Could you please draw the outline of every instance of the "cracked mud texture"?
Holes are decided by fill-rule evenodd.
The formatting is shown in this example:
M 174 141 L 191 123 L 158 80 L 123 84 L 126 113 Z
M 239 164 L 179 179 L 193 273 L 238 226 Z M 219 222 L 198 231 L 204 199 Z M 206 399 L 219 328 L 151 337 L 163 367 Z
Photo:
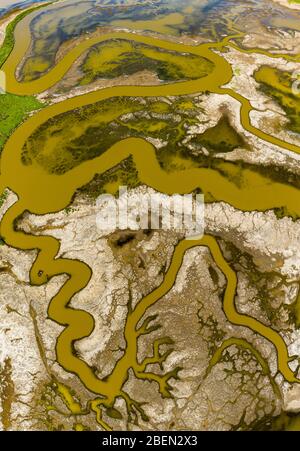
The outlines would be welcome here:
M 199 247 L 187 252 L 174 288 L 150 310 L 150 315 L 157 315 L 162 328 L 142 338 L 139 344 L 139 357 L 149 354 L 153 339 L 167 335 L 177 344 L 164 365 L 164 371 L 179 366 L 183 368 L 178 381 L 172 381 L 174 399 L 164 400 L 153 390 L 152 383 L 129 377 L 125 387 L 130 396 L 142 403 L 149 421 L 128 422 L 123 402 L 116 405 L 124 417 L 122 421 L 109 418 L 110 423 L 116 430 L 123 429 L 226 430 L 236 428 L 245 428 L 269 415 L 278 415 L 283 407 L 288 410 L 294 406 L 291 387 L 277 375 L 277 392 L 267 379 L 276 376 L 276 355 L 271 344 L 248 329 L 234 326 L 227 321 L 222 309 L 222 294 L 226 284 L 224 276 L 215 264 L 208 249 Z M 26 214 L 18 225 L 29 234 L 51 234 L 61 239 L 60 255 L 70 258 L 79 258 L 90 265 L 94 274 L 88 287 L 72 299 L 72 306 L 91 312 L 96 320 L 96 328 L 91 336 L 76 343 L 76 352 L 92 366 L 101 378 L 109 372 L 124 348 L 123 329 L 129 296 L 134 304 L 161 283 L 180 236 L 159 231 L 155 232 L 120 232 L 101 236 L 96 226 L 96 204 L 80 194 L 75 198 L 70 211 L 41 217 Z M 55 339 L 62 329 L 47 318 L 47 300 L 57 291 L 65 276 L 55 278 L 45 287 L 31 287 L 28 280 L 28 271 L 35 256 L 35 251 L 24 253 L 2 245 L 0 249 L 1 267 L 1 321 L 6 326 L 0 330 L 6 353 L 2 358 L 0 377 L 4 381 L 1 396 L 2 429 L 74 429 L 80 424 L 87 428 L 97 429 L 94 417 L 88 413 L 75 418 L 57 387 L 57 382 L 71 389 L 77 402 L 84 407 L 91 396 L 76 377 L 64 372 L 55 360 Z M 280 305 L 275 306 L 279 316 L 278 326 L 284 335 L 289 347 L 294 353 L 299 345 L 295 327 L 288 315 L 279 314 L 279 308 L 288 309 L 295 299 L 300 265 L 297 259 L 300 237 L 297 225 L 287 218 L 278 221 L 273 213 L 242 213 L 225 204 L 210 204 L 206 210 L 207 232 L 217 234 L 229 260 L 233 260 L 239 277 L 237 305 L 244 312 L 251 307 L 251 314 L 268 323 L 268 307 L 272 307 L 272 298 L 263 299 L 257 292 L 258 287 L 251 277 L 259 275 L 261 290 L 269 291 L 269 284 L 281 290 Z M 254 354 L 233 341 L 223 353 L 217 364 L 208 371 L 210 360 L 223 341 L 232 338 L 245 340 L 256 348 L 270 367 L 270 375 L 266 374 Z M 2 208 L 3 212 L 15 197 L 10 193 Z M 148 190 L 142 186 L 136 190 Z

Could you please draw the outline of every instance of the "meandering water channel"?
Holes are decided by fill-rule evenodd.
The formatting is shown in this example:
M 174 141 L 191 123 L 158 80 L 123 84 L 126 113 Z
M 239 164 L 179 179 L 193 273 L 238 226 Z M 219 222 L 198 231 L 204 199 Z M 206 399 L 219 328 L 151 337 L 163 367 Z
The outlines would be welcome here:
M 34 81 L 23 83 L 16 79 L 16 70 L 29 46 L 31 37 L 29 25 L 35 13 L 24 18 L 15 28 L 15 47 L 3 67 L 6 74 L 8 92 L 20 95 L 35 95 L 48 89 L 61 80 L 77 58 L 86 50 L 97 43 L 113 39 L 125 39 L 173 51 L 205 57 L 215 65 L 213 71 L 205 77 L 196 80 L 173 83 L 157 86 L 121 86 L 104 89 L 68 99 L 46 107 L 36 113 L 17 128 L 7 141 L 1 157 L 1 170 L 0 189 L 9 188 L 17 194 L 18 200 L 5 214 L 1 224 L 1 234 L 7 245 L 24 250 L 35 249 L 39 251 L 30 273 L 30 280 L 33 285 L 45 285 L 52 277 L 67 273 L 68 279 L 50 302 L 48 310 L 48 317 L 65 328 L 57 340 L 56 348 L 57 360 L 64 369 L 77 375 L 85 386 L 98 397 L 91 402 L 91 408 L 96 412 L 99 423 L 105 428 L 110 428 L 102 419 L 101 408 L 112 408 L 117 397 L 124 397 L 129 410 L 136 403 L 122 390 L 131 368 L 137 377 L 157 382 L 162 396 L 170 396 L 169 378 L 177 377 L 178 369 L 161 376 L 146 371 L 148 364 L 162 361 L 158 346 L 168 343 L 166 337 L 153 343 L 154 356 L 141 363 L 137 360 L 138 339 L 141 335 L 151 332 L 151 327 L 145 315 L 151 307 L 172 289 L 186 252 L 196 246 L 207 246 L 215 262 L 226 278 L 227 285 L 223 300 L 223 309 L 228 320 L 235 325 L 246 327 L 259 334 L 273 344 L 278 356 L 278 370 L 288 382 L 300 382 L 289 366 L 291 360 L 285 343 L 280 334 L 253 318 L 238 312 L 235 303 L 237 275 L 224 258 L 217 240 L 211 236 L 205 236 L 200 240 L 180 242 L 175 249 L 171 264 L 160 286 L 144 298 L 128 313 L 124 331 L 127 348 L 109 376 L 102 380 L 97 377 L 90 366 L 73 352 L 73 346 L 76 341 L 89 336 L 94 328 L 94 319 L 88 312 L 73 309 L 70 303 L 74 295 L 86 287 L 92 275 L 91 269 L 83 262 L 57 257 L 61 245 L 55 237 L 29 235 L 16 228 L 16 222 L 26 210 L 39 215 L 61 211 L 69 205 L 76 190 L 91 181 L 95 175 L 103 173 L 132 155 L 141 182 L 163 193 L 189 193 L 199 187 L 204 194 L 211 193 L 216 201 L 224 201 L 242 211 L 261 211 L 286 206 L 288 211 L 300 215 L 299 190 L 289 185 L 274 182 L 248 169 L 243 170 L 243 182 L 239 188 L 227 177 L 212 169 L 206 168 L 189 169 L 167 174 L 157 162 L 155 149 L 150 143 L 140 138 L 130 138 L 120 141 L 99 157 L 83 163 L 62 175 L 49 174 L 36 163 L 24 165 L 21 158 L 24 145 L 37 128 L 55 116 L 96 102 L 115 97 L 144 97 L 189 95 L 206 91 L 234 97 L 241 104 L 241 122 L 244 129 L 264 140 L 289 151 L 300 153 L 299 146 L 285 142 L 257 129 L 251 124 L 250 113 L 253 108 L 248 100 L 224 86 L 230 81 L 233 75 L 230 64 L 216 50 L 220 50 L 229 44 L 233 36 L 224 38 L 221 42 L 191 46 L 175 43 L 133 33 L 117 32 L 87 39 L 73 48 L 47 73 Z

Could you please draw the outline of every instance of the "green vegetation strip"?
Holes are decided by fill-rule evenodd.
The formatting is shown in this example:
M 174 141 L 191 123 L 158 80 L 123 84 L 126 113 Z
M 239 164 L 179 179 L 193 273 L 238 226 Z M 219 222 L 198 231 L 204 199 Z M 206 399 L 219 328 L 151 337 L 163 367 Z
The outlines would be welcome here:
M 12 132 L 23 120 L 30 111 L 36 110 L 42 107 L 44 105 L 32 96 L 24 96 L 24 97 L 11 94 L 2 94 L 0 97 L 0 153 L 5 142 Z

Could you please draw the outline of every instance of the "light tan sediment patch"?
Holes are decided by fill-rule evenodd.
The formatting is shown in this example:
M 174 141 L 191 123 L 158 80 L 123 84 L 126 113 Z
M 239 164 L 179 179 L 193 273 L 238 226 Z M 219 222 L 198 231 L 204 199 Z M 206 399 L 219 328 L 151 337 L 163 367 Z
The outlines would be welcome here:
M 300 10 L 300 4 L 292 1 L 290 0 L 272 0 L 275 1 L 277 3 L 278 3 L 283 6 L 291 9 Z

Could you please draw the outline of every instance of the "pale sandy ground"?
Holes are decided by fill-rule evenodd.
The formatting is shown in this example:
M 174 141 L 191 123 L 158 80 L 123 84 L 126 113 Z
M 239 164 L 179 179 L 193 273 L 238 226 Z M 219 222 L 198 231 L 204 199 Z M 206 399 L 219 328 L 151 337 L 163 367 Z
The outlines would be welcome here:
M 296 9 L 300 10 L 300 4 L 292 3 L 289 2 L 289 0 L 272 0 L 275 1 L 275 2 L 292 9 Z
M 0 6 L 1 8 L 5 8 L 14 4 L 18 2 L 15 0 L 0 0 Z

